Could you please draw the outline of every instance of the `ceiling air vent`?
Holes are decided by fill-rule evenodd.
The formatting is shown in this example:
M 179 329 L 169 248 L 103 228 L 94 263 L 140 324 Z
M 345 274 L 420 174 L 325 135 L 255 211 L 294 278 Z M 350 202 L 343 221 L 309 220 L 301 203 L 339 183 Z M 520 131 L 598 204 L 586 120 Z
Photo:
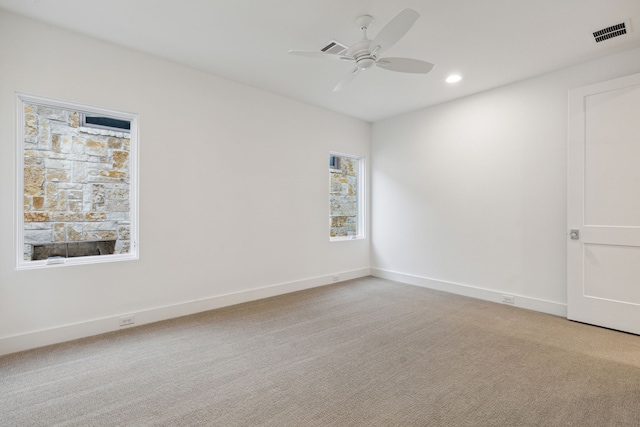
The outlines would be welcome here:
M 322 52 L 336 54 L 340 54 L 347 50 L 347 46 L 344 45 L 334 40 L 332 40 L 324 46 L 321 50 Z
M 627 28 L 624 22 L 602 29 L 593 33 L 594 38 L 596 42 L 601 42 L 605 40 L 623 35 L 627 33 Z

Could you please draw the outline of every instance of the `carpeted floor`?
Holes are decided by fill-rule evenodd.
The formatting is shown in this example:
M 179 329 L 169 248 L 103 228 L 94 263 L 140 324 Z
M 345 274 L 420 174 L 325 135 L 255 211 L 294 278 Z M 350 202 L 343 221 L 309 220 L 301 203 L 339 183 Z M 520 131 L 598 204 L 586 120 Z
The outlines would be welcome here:
M 0 357 L 0 426 L 7 426 L 484 426 L 640 426 L 640 337 L 572 322 L 557 317 L 370 277 L 254 302 L 21 353 Z

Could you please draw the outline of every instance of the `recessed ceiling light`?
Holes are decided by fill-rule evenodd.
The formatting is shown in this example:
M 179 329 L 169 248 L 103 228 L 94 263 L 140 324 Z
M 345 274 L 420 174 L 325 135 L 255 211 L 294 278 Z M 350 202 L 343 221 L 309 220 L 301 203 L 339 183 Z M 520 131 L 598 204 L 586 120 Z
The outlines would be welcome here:
M 459 75 L 451 75 L 447 77 L 446 80 L 447 83 L 454 83 L 459 81 L 463 78 Z

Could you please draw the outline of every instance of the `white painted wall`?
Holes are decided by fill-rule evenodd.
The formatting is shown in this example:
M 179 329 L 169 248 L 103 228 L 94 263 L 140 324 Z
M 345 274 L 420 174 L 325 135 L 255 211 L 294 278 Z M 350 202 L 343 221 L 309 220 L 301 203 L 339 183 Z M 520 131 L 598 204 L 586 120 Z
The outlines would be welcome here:
M 562 315 L 566 314 L 566 227 L 567 101 L 569 89 L 634 73 L 640 72 L 640 48 L 599 60 L 556 72 L 452 102 L 375 123 L 372 128 L 372 272 L 376 275 L 480 298 L 501 301 L 503 294 L 515 295 L 516 305 Z
M 328 154 L 330 150 L 369 157 L 370 124 L 215 77 L 153 57 L 102 42 L 0 11 L 0 354 L 116 329 L 118 315 L 137 313 L 138 324 L 269 295 L 328 283 L 340 272 L 340 279 L 369 274 L 369 240 L 329 243 Z M 16 271 L 14 258 L 15 118 L 15 91 L 140 114 L 140 261 Z

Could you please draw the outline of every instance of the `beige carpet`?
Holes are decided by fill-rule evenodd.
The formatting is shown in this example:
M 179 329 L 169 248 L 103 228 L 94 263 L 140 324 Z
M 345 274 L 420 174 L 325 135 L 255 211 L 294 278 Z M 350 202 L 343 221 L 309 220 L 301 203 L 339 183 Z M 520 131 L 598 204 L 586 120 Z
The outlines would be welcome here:
M 0 426 L 501 426 L 640 426 L 640 337 L 566 321 L 562 318 L 373 278 L 365 278 L 131 329 L 0 358 Z

